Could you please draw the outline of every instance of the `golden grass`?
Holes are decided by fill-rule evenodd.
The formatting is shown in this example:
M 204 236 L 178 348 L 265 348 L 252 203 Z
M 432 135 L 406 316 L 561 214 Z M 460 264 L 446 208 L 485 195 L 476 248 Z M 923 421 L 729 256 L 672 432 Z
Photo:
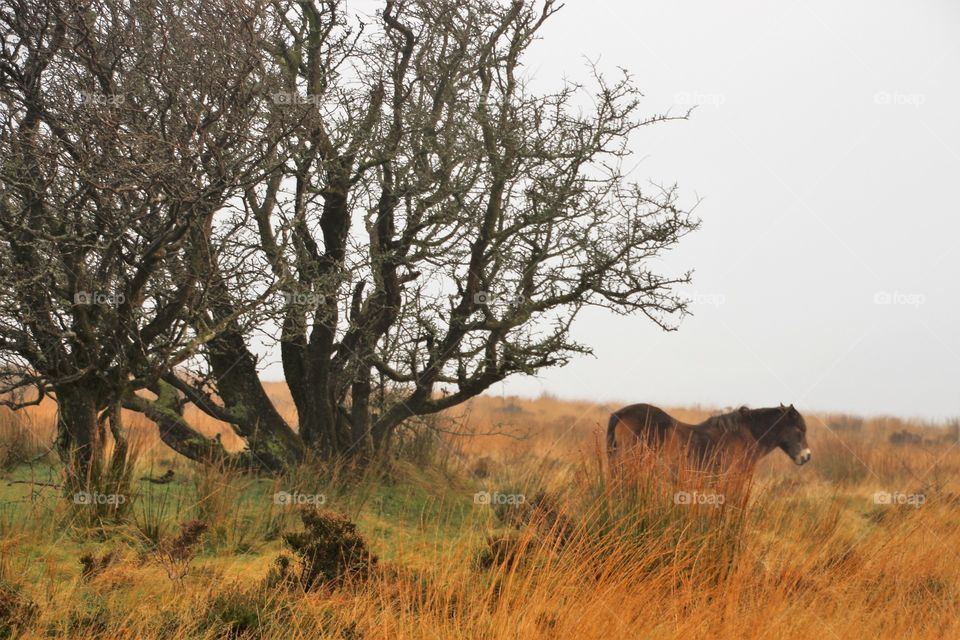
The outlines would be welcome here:
M 685 477 L 674 481 L 654 463 L 642 461 L 625 474 L 610 478 L 601 445 L 611 405 L 557 400 L 481 397 L 445 416 L 442 427 L 475 435 L 445 436 L 430 465 L 397 461 L 386 476 L 310 466 L 278 479 L 251 478 L 228 470 L 199 469 L 173 457 L 159 442 L 153 426 L 132 416 L 127 422 L 143 450 L 143 468 L 176 466 L 179 480 L 170 489 L 137 487 L 128 522 L 70 525 L 75 509 L 41 490 L 20 484 L 3 488 L 0 523 L 0 618 L 16 621 L 13 588 L 36 606 L 33 619 L 7 628 L 28 637 L 192 638 L 247 637 L 396 639 L 401 638 L 941 638 L 960 637 L 960 452 L 955 431 L 899 419 L 807 415 L 814 460 L 800 469 L 777 451 L 763 461 L 754 480 Z M 382 562 L 369 580 L 307 594 L 261 588 L 272 560 L 282 549 L 278 532 L 297 527 L 296 516 L 266 499 L 280 489 L 325 492 L 329 505 L 353 516 Z M 204 548 L 181 587 L 168 579 L 161 568 L 138 558 L 149 520 L 168 533 L 187 517 L 199 517 L 211 525 Z M 118 549 L 121 558 L 90 580 L 80 580 L 77 559 L 82 552 Z M 525 506 L 504 508 L 474 503 L 474 491 L 524 495 Z M 29 423 L 42 442 L 52 434 L 53 406 L 46 404 L 31 410 Z M 505 541 L 508 552 L 481 570 L 475 561 L 492 539 Z M 724 496 L 723 504 L 675 504 L 679 490 Z M 903 429 L 922 436 L 923 444 L 893 445 L 888 436 Z M 678 418 L 694 422 L 712 413 L 709 408 L 671 409 Z M 268 385 L 288 419 L 296 417 L 284 388 Z M 223 426 L 192 413 L 189 419 L 210 435 Z M 878 491 L 896 501 L 922 495 L 923 504 L 878 504 Z M 539 496 L 546 496 L 539 510 L 525 509 Z M 225 434 L 228 447 L 241 444 Z

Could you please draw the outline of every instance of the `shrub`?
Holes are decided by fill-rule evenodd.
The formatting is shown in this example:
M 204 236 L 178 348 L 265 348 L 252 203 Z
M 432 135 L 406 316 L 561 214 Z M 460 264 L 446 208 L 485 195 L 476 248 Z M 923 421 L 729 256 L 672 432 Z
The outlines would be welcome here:
M 250 592 L 234 588 L 222 591 L 213 596 L 200 623 L 200 630 L 205 631 L 215 630 L 217 637 L 234 639 L 249 635 L 261 629 L 262 620 L 268 619 L 269 602 L 262 590 Z
M 200 520 L 191 520 L 180 524 L 180 533 L 175 537 L 162 540 L 151 552 L 152 559 L 163 567 L 170 579 L 177 583 L 182 585 L 183 579 L 188 573 L 190 564 L 198 552 L 198 544 L 209 526 Z
M 19 632 L 33 623 L 38 615 L 37 605 L 27 597 L 22 594 L 19 587 L 5 582 L 0 582 L 0 639 L 4 640 L 19 636 Z
M 283 536 L 284 541 L 298 558 L 300 570 L 296 580 L 305 591 L 323 584 L 339 586 L 349 579 L 367 578 L 370 568 L 378 560 L 369 550 L 366 542 L 357 529 L 356 525 L 345 515 L 327 510 L 321 511 L 305 509 L 299 513 L 305 528 L 302 532 L 288 533 Z
M 829 417 L 827 424 L 831 431 L 841 431 L 858 432 L 862 431 L 864 425 L 864 421 L 861 417 L 844 414 Z
M 90 552 L 80 557 L 79 561 L 82 567 L 81 572 L 81 581 L 88 581 L 103 572 L 116 558 L 118 554 L 113 549 L 98 557 Z
M 294 561 L 289 555 L 281 554 L 274 559 L 265 579 L 265 584 L 266 588 L 271 589 L 281 587 L 290 587 L 297 583 L 298 579 L 294 572 Z

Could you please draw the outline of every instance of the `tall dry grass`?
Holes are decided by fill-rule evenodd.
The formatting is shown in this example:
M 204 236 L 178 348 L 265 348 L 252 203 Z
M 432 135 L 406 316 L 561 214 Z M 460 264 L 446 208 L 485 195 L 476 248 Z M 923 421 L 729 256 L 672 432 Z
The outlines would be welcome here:
M 312 463 L 279 478 L 254 478 L 226 468 L 198 467 L 173 457 L 156 438 L 155 427 L 132 416 L 127 419 L 138 440 L 140 472 L 154 475 L 167 468 L 177 471 L 173 484 L 135 486 L 128 517 L 92 526 L 75 518 L 76 508 L 43 489 L 24 484 L 6 486 L 0 500 L 0 635 L 132 638 L 768 638 L 819 637 L 960 638 L 960 527 L 960 456 L 955 429 L 891 418 L 807 415 L 813 461 L 801 469 L 777 451 L 764 460 L 754 477 L 704 476 L 638 456 L 617 473 L 609 473 L 602 442 L 610 406 L 560 400 L 481 397 L 442 418 L 444 430 L 463 433 L 432 440 L 429 464 L 416 455 L 365 473 Z M 350 515 L 380 560 L 368 577 L 305 593 L 265 586 L 271 564 L 285 549 L 281 533 L 299 529 L 297 513 L 270 500 L 278 491 L 325 495 L 325 505 Z M 150 560 L 149 550 L 176 535 L 181 521 L 201 520 L 209 526 L 184 578 L 177 582 Z M 52 435 L 52 407 L 43 404 L 29 414 L 36 444 Z M 87 552 L 98 558 L 110 550 L 116 554 L 92 575 L 82 576 L 78 557 Z M 671 410 L 677 417 L 693 423 L 712 412 L 707 407 Z M 492 504 L 474 502 L 476 492 L 524 499 Z M 289 418 L 295 418 L 285 389 L 271 388 Z M 917 435 L 910 444 L 891 444 L 890 435 L 905 431 Z M 207 434 L 220 432 L 222 425 L 191 415 Z M 24 477 L 28 472 L 21 464 L 6 476 Z

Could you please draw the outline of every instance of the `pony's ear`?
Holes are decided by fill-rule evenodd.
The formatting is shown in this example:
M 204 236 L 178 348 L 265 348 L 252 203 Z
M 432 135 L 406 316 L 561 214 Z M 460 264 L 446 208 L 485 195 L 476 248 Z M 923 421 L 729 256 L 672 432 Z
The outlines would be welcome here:
M 780 408 L 786 408 L 782 402 L 780 404 Z

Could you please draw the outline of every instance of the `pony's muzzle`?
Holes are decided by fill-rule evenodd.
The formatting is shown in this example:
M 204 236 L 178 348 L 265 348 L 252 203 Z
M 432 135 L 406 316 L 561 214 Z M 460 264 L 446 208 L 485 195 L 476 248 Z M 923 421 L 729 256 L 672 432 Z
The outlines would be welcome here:
M 799 465 L 803 465 L 811 459 L 812 455 L 810 449 L 806 448 L 794 457 L 795 464 Z

